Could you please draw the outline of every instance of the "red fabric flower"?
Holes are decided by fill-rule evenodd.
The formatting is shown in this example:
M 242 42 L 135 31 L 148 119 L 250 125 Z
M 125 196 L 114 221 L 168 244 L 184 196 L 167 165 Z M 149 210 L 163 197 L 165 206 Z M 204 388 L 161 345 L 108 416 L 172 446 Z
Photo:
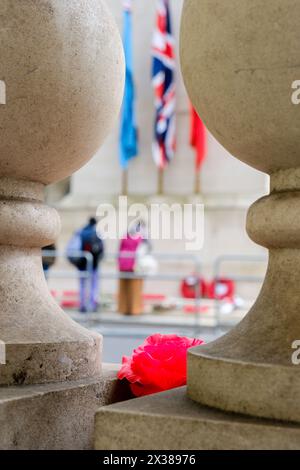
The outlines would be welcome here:
M 134 351 L 132 357 L 123 357 L 121 369 L 118 374 L 119 380 L 126 379 L 130 382 L 131 390 L 135 396 L 143 396 L 163 391 L 182 386 L 186 384 L 187 368 L 187 349 L 203 344 L 202 340 L 186 338 L 175 335 L 164 335 L 156 334 L 147 338 L 143 344 Z

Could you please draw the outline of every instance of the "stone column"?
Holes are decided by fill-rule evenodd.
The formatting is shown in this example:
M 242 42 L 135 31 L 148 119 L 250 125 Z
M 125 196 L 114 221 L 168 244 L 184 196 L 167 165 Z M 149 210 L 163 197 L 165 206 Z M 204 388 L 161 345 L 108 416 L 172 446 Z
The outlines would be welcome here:
M 300 422 L 300 367 L 292 364 L 292 343 L 300 338 L 300 123 L 300 108 L 292 104 L 292 83 L 300 77 L 299 54 L 300 33 L 298 23 L 300 3 L 292 0 L 265 2 L 257 0 L 186 0 L 183 11 L 181 39 L 181 62 L 186 85 L 192 101 L 209 129 L 225 148 L 242 161 L 271 175 L 271 194 L 252 205 L 248 215 L 247 230 L 252 240 L 269 249 L 269 265 L 265 281 L 258 299 L 244 320 L 226 336 L 208 345 L 194 349 L 189 353 L 188 393 L 191 398 L 200 403 L 225 410 L 263 417 Z
M 56 304 L 49 293 L 42 270 L 41 248 L 56 240 L 60 229 L 58 213 L 43 203 L 45 185 L 56 182 L 70 175 L 94 155 L 112 126 L 120 107 L 123 92 L 124 66 L 121 42 L 114 22 L 104 2 L 100 0 L 50 0 L 43 2 L 36 0 L 2 0 L 0 7 L 1 26 L 0 35 L 0 80 L 6 84 L 6 105 L 0 105 L 0 339 L 6 343 L 6 364 L 0 365 L 0 385 L 33 384 L 98 377 L 101 371 L 101 336 L 91 333 L 72 321 Z

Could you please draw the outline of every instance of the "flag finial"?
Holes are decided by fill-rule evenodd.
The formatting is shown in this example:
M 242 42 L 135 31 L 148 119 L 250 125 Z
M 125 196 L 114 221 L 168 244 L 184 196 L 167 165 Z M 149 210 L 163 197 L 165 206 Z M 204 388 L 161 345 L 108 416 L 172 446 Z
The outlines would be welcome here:
M 132 0 L 123 0 L 123 7 L 125 11 L 132 11 Z

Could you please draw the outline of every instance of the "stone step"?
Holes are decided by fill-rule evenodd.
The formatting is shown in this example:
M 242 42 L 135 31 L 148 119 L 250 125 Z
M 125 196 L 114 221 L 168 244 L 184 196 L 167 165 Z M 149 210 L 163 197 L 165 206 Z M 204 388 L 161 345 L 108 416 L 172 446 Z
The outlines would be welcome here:
M 101 408 L 96 414 L 95 445 L 96 450 L 193 450 L 214 450 L 289 449 L 300 449 L 300 425 L 262 419 L 251 418 L 240 415 L 228 413 L 205 407 L 190 400 L 186 395 L 186 387 L 123 402 Z
M 128 387 L 123 383 L 117 380 L 116 373 L 119 367 L 114 365 L 103 365 L 103 374 L 97 378 L 91 378 L 74 381 L 39 385 L 0 387 L 0 450 L 80 450 L 93 449 L 94 417 L 96 410 L 101 406 L 106 405 L 131 397 Z

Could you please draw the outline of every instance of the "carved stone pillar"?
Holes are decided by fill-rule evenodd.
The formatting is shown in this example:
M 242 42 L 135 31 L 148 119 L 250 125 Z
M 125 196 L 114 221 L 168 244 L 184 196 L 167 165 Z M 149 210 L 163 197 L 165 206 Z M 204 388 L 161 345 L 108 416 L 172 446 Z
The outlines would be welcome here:
M 6 364 L 0 365 L 0 385 L 31 384 L 80 380 L 100 376 L 102 336 L 87 331 L 71 320 L 56 304 L 49 293 L 42 270 L 41 248 L 53 242 L 59 234 L 60 224 L 58 213 L 43 203 L 45 185 L 58 181 L 72 174 L 95 154 L 116 118 L 122 99 L 124 72 L 122 46 L 116 26 L 103 0 L 27 0 L 2 0 L 0 7 L 1 26 L 0 33 L 0 80 L 6 84 L 6 105 L 0 105 L 0 339 L 6 343 Z
M 262 417 L 300 422 L 300 367 L 292 364 L 292 343 L 300 337 L 300 108 L 291 103 L 292 83 L 300 77 L 299 54 L 300 32 L 298 24 L 300 3 L 292 0 L 265 2 L 258 0 L 185 0 L 182 21 L 181 44 L 181 62 L 186 85 L 192 101 L 209 129 L 225 148 L 239 159 L 271 176 L 271 192 L 252 206 L 248 214 L 247 231 L 252 240 L 269 249 L 269 266 L 264 284 L 258 299 L 246 318 L 231 332 L 215 342 L 192 350 L 189 355 L 188 393 L 191 398 L 203 404 L 231 411 Z

